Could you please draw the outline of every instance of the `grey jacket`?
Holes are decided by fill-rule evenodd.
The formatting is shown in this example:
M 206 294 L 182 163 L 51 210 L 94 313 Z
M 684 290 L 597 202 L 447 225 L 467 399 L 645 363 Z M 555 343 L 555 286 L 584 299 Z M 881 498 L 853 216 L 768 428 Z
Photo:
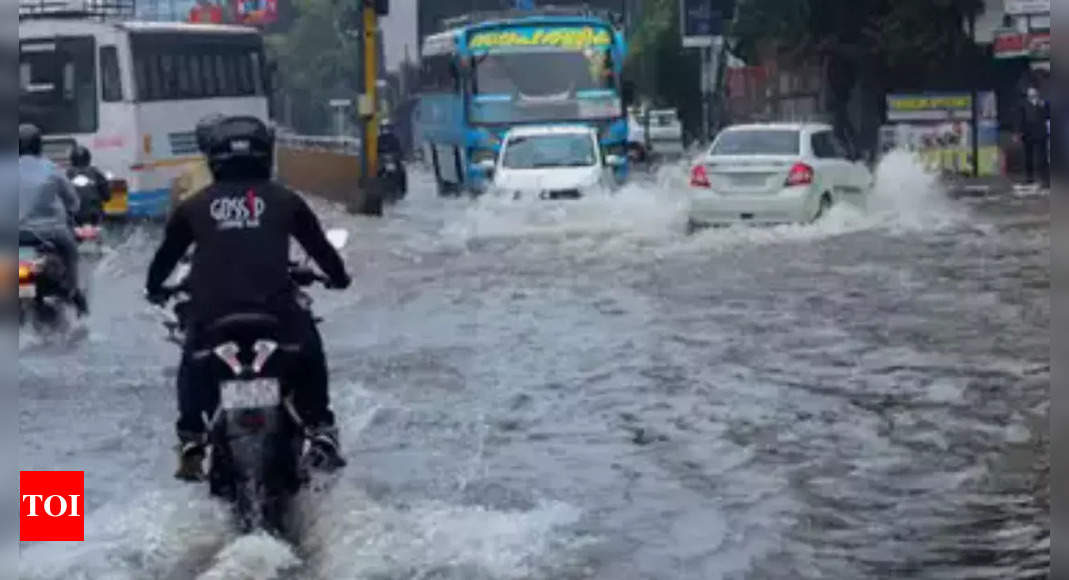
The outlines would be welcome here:
M 70 218 L 79 210 L 80 198 L 64 173 L 56 164 L 46 158 L 33 156 L 19 156 L 19 230 L 45 231 L 70 228 Z

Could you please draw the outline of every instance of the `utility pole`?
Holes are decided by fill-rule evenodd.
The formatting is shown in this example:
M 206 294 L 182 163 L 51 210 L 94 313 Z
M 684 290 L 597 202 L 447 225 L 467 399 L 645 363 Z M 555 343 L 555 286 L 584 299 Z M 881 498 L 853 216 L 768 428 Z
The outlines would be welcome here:
M 383 187 L 378 178 L 378 104 L 377 87 L 379 54 L 378 53 L 378 16 L 388 14 L 389 6 L 388 0 L 357 0 L 355 17 L 362 49 L 361 72 L 358 76 L 359 94 L 357 110 L 361 127 L 361 172 L 360 179 L 364 197 L 362 205 L 358 210 L 362 213 L 373 215 L 382 215 Z
M 703 144 L 708 144 L 710 140 L 710 115 L 711 93 L 710 88 L 711 84 L 712 68 L 711 63 L 712 47 L 701 47 L 701 62 L 702 72 L 701 76 L 702 112 L 702 127 L 701 134 Z
M 979 80 L 977 72 L 978 67 L 975 62 L 976 40 L 976 21 L 977 15 L 975 9 L 969 13 L 969 36 L 972 44 L 969 52 L 970 60 L 974 61 L 970 74 L 971 88 L 971 114 L 972 158 L 973 177 L 979 177 L 979 136 L 979 97 L 978 84 Z

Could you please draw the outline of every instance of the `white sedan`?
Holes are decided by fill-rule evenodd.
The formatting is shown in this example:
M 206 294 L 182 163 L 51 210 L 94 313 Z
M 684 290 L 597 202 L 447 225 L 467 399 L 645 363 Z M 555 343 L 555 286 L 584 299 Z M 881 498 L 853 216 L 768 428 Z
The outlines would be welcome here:
M 692 194 L 690 217 L 691 227 L 739 222 L 770 223 L 810 222 L 820 218 L 836 203 L 849 202 L 864 208 L 873 186 L 873 175 L 857 156 L 848 152 L 827 124 L 782 124 L 738 125 L 723 130 L 706 153 L 692 169 L 690 183 Z

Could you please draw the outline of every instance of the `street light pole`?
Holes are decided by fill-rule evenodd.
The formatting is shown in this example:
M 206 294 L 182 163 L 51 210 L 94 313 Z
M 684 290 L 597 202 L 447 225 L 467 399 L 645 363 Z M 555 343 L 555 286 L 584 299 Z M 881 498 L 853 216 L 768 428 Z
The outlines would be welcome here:
M 975 62 L 977 41 L 976 34 L 976 10 L 971 10 L 969 16 L 969 35 L 971 43 L 970 50 L 970 60 L 974 60 L 974 66 L 970 67 L 971 101 L 971 124 L 972 146 L 972 169 L 973 177 L 979 177 L 980 173 L 979 144 L 980 137 L 979 132 L 979 98 L 977 66 Z

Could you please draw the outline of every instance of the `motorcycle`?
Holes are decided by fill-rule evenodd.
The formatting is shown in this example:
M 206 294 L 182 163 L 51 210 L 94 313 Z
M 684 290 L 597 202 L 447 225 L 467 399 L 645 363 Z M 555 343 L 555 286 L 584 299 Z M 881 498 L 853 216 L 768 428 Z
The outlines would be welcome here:
M 390 186 L 385 197 L 386 200 L 395 202 L 405 197 L 407 193 L 407 180 L 402 163 L 396 154 L 385 152 L 381 154 L 380 162 L 379 177 L 387 181 Z
M 23 326 L 28 319 L 38 332 L 50 330 L 63 331 L 68 325 L 69 318 L 65 311 L 74 307 L 71 298 L 72 289 L 66 286 L 66 268 L 56 249 L 52 243 L 42 238 L 37 238 L 33 243 L 20 244 L 18 249 L 19 315 L 19 326 Z M 74 229 L 76 239 L 79 244 L 95 241 L 99 235 L 99 228 L 92 226 L 82 226 Z
M 210 494 L 229 502 L 243 534 L 260 529 L 282 535 L 290 501 L 310 480 L 310 469 L 317 463 L 307 428 L 294 406 L 292 388 L 280 382 L 302 345 L 281 343 L 279 320 L 268 314 L 247 312 L 233 314 L 216 321 L 204 329 L 205 348 L 192 352 L 193 364 L 204 364 L 217 395 L 217 406 L 207 423 L 209 459 L 208 480 Z M 190 261 L 185 258 L 176 270 L 177 283 L 166 288 L 172 302 L 173 317 L 164 322 L 169 340 L 180 345 L 184 343 L 189 321 L 190 294 L 188 284 Z M 302 289 L 327 279 L 305 263 L 293 262 L 290 271 L 300 306 L 311 310 L 312 298 Z M 331 229 L 327 237 L 335 248 L 341 249 L 347 243 L 348 231 Z

